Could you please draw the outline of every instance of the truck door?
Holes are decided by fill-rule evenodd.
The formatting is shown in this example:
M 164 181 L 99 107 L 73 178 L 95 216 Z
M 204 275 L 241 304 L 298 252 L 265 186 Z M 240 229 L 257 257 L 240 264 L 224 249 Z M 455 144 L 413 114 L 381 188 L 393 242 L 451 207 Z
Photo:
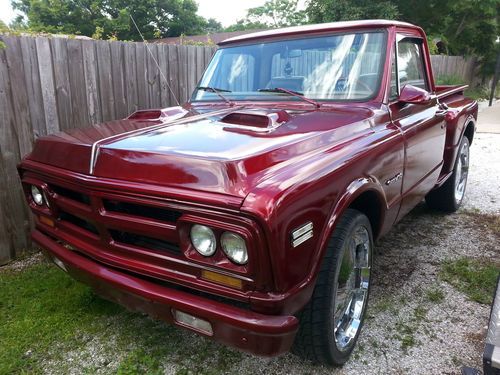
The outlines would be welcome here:
M 402 189 L 402 203 L 398 219 L 407 213 L 421 201 L 437 182 L 443 162 L 444 149 L 446 133 L 446 124 L 444 118 L 444 111 L 440 108 L 436 95 L 429 95 L 430 99 L 417 104 L 400 102 L 399 95 L 406 84 L 431 92 L 432 88 L 427 72 L 423 41 L 421 38 L 404 36 L 398 34 L 394 50 L 395 64 L 391 86 L 391 101 L 389 105 L 393 123 L 401 129 L 405 140 L 405 160 Z

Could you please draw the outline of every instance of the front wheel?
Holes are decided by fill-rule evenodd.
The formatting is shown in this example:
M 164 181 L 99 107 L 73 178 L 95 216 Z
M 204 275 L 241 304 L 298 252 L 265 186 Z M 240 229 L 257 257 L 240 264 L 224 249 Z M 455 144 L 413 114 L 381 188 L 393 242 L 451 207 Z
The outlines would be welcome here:
M 469 166 L 469 150 L 470 144 L 468 138 L 464 136 L 460 144 L 458 153 L 453 172 L 446 182 L 440 187 L 428 193 L 425 199 L 428 206 L 435 209 L 447 212 L 455 212 L 461 206 L 465 193 L 467 182 Z
M 333 365 L 343 365 L 348 359 L 358 338 L 364 319 L 369 294 L 373 245 L 373 238 L 371 225 L 367 217 L 357 210 L 348 209 L 340 220 L 329 242 L 326 254 L 319 273 L 312 298 L 300 314 L 300 325 L 292 351 L 300 356 L 315 362 Z

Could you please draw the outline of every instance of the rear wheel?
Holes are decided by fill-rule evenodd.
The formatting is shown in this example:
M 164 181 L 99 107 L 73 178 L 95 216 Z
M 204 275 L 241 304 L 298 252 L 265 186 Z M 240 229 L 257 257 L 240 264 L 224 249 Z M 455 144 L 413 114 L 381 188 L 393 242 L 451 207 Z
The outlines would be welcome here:
M 426 203 L 432 208 L 447 212 L 455 212 L 461 206 L 465 193 L 467 182 L 469 166 L 469 146 L 470 146 L 468 138 L 464 136 L 459 146 L 459 150 L 452 175 L 448 179 L 442 186 L 428 193 L 426 197 Z
M 294 353 L 316 362 L 334 365 L 342 365 L 347 361 L 359 336 L 364 319 L 369 294 L 373 245 L 373 239 L 371 226 L 367 216 L 356 210 L 348 209 L 340 220 L 329 242 L 326 254 L 319 273 L 312 298 L 300 314 L 300 325 L 293 348 Z

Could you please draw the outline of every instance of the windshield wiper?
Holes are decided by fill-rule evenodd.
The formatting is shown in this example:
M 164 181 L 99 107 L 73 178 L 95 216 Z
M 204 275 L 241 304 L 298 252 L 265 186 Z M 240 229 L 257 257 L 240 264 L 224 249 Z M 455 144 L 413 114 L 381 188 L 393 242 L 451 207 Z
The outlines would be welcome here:
M 234 106 L 234 102 L 229 99 L 223 95 L 222 96 L 221 92 L 225 92 L 229 93 L 233 91 L 229 90 L 227 90 L 213 87 L 207 86 L 198 86 L 194 89 L 196 90 L 200 90 L 214 93 L 216 94 L 228 104 L 231 106 Z
M 300 99 L 314 105 L 315 107 L 320 108 L 321 104 L 318 102 L 308 98 L 304 96 L 304 94 L 299 92 L 282 88 L 277 87 L 275 88 L 265 88 L 259 89 L 256 91 L 263 92 L 268 92 L 283 93 L 300 98 Z

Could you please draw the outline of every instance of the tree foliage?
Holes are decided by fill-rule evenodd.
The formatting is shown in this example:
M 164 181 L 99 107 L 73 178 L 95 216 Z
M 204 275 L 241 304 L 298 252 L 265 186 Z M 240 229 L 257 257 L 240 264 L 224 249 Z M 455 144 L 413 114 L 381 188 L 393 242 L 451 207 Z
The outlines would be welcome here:
M 92 36 L 99 33 L 106 37 L 114 36 L 121 40 L 140 40 L 140 37 L 130 17 L 132 16 L 146 39 L 161 37 L 178 36 L 182 34 L 200 34 L 216 28 L 220 29 L 221 25 L 215 20 L 206 20 L 196 14 L 198 7 L 194 0 L 12 0 L 13 8 L 19 10 L 25 14 L 26 18 L 22 16 L 15 21 L 17 27 L 26 27 L 35 32 L 59 33 Z
M 204 32 L 211 34 L 213 33 L 217 33 L 223 31 L 223 29 L 222 24 L 215 19 L 214 18 L 210 18 L 206 21 L 206 25 L 204 27 Z
M 284 27 L 304 24 L 308 22 L 306 12 L 298 9 L 298 0 L 267 0 L 264 5 L 248 9 L 246 17 L 240 20 L 226 28 L 225 31 L 234 31 L 258 29 L 264 29 Z
M 496 37 L 500 34 L 498 20 L 500 8 L 500 0 L 430 0 L 423 2 L 419 0 L 394 0 L 400 12 L 400 19 L 421 26 L 428 35 L 439 37 L 446 42 L 450 54 L 464 55 L 473 54 L 482 55 L 495 48 Z
M 365 19 L 396 19 L 399 14 L 397 5 L 390 1 L 372 0 L 310 0 L 307 7 L 306 12 L 311 23 L 317 23 L 341 21 Z
M 496 54 L 495 40 L 500 35 L 499 24 L 500 0 L 355 0 L 310 0 L 306 12 L 310 22 L 315 23 L 362 19 L 396 19 L 409 22 L 418 25 L 424 29 L 431 40 L 436 38 L 442 41 L 446 46 L 446 51 L 451 54 L 462 55 L 474 54 L 485 57 Z M 492 58 L 484 58 L 485 63 Z
M 224 29 L 224 31 L 231 32 L 235 31 L 252 30 L 266 29 L 270 28 L 270 26 L 262 22 L 253 22 L 249 21 L 246 19 L 241 19 L 236 22 L 236 23 L 229 26 Z
M 298 0 L 268 0 L 262 6 L 249 9 L 247 15 L 247 21 L 251 23 L 255 23 L 259 22 L 274 28 L 284 27 L 303 24 L 307 22 L 306 13 L 302 10 L 298 10 Z

